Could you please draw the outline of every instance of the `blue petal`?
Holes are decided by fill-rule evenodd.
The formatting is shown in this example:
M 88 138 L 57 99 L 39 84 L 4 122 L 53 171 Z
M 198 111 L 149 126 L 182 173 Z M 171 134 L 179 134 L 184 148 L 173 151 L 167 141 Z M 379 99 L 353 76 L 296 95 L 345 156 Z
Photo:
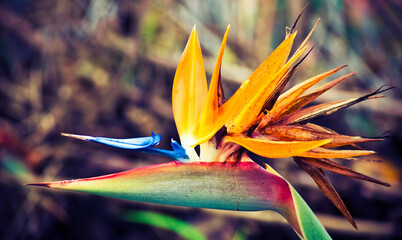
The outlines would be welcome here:
M 155 154 L 163 156 L 169 157 L 178 161 L 183 162 L 187 162 L 189 158 L 184 148 L 174 140 L 172 139 L 171 145 L 173 150 L 157 149 L 158 148 L 149 147 L 141 149 L 139 151 L 147 153 Z
M 125 139 L 120 139 L 101 137 L 96 137 L 80 135 L 70 134 L 62 134 L 65 136 L 71 137 L 79 139 L 84 140 L 100 143 L 111 146 L 119 148 L 128 149 L 141 149 L 145 148 L 159 144 L 161 140 L 161 136 L 160 134 L 156 135 L 152 132 L 152 136 L 148 137 L 131 138 Z
M 186 162 L 187 159 L 189 159 L 188 155 L 187 155 L 185 150 L 179 143 L 172 139 L 171 142 L 171 144 L 175 158 L 176 159 L 181 162 Z
M 125 139 L 120 139 L 101 137 L 97 137 L 81 135 L 70 134 L 62 133 L 63 136 L 65 136 L 83 140 L 95 142 L 111 146 L 126 149 L 137 150 L 142 152 L 160 155 L 165 156 L 172 158 L 181 162 L 186 162 L 189 158 L 186 153 L 185 149 L 182 146 L 172 139 L 172 150 L 157 149 L 152 147 L 159 144 L 161 140 L 161 134 L 155 135 L 152 131 L 152 136 L 148 137 L 131 138 Z

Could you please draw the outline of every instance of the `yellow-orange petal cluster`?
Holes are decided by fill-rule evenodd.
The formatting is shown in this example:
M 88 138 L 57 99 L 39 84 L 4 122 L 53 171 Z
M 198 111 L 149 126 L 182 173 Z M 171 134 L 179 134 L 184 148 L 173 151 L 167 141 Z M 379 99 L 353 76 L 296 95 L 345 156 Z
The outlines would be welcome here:
M 331 130 L 308 122 L 315 118 L 324 116 L 365 100 L 377 98 L 375 95 L 385 90 L 379 90 L 358 98 L 342 100 L 305 107 L 319 96 L 357 73 L 348 73 L 317 88 L 306 94 L 307 90 L 347 66 L 338 67 L 313 77 L 298 84 L 283 93 L 282 92 L 298 67 L 311 50 L 305 54 L 308 40 L 319 23 L 319 19 L 309 34 L 293 54 L 291 52 L 297 32 L 292 29 L 286 36 L 283 42 L 271 53 L 228 100 L 224 101 L 223 92 L 220 78 L 222 61 L 230 27 L 226 30 L 208 89 L 197 31 L 194 27 L 179 63 L 175 76 L 172 95 L 174 116 L 177 128 L 184 148 L 191 149 L 197 145 L 201 145 L 200 159 L 211 161 L 219 159 L 219 154 L 229 155 L 227 149 L 233 149 L 233 155 L 244 148 L 259 155 L 270 158 L 295 157 L 295 161 L 312 176 L 324 193 L 351 222 L 355 226 L 354 222 L 339 196 L 321 172 L 328 164 L 330 171 L 336 168 L 335 172 L 345 175 L 386 185 L 386 184 L 355 172 L 334 162 L 328 158 L 347 158 L 366 155 L 375 153 L 372 151 L 364 150 L 356 146 L 357 143 L 382 140 L 378 139 L 341 135 Z M 208 152 L 208 156 L 218 156 L 202 158 L 203 152 Z M 350 145 L 351 149 L 333 149 Z M 328 161 L 319 160 L 314 162 L 308 159 L 328 159 Z M 232 144 L 230 148 L 225 148 L 226 144 Z M 232 147 L 233 143 L 239 147 Z

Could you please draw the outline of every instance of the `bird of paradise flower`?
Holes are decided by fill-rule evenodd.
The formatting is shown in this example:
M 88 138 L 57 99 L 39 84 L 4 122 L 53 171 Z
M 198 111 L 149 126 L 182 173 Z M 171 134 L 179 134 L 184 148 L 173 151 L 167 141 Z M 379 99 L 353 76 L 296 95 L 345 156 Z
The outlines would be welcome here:
M 273 210 L 284 216 L 301 239 L 330 239 L 329 235 L 302 198 L 286 180 L 266 163 L 265 169 L 253 161 L 247 154 L 247 150 L 267 158 L 277 158 L 292 157 L 315 181 L 323 192 L 356 228 L 355 222 L 337 193 L 323 173 L 323 169 L 348 176 L 388 186 L 388 184 L 356 172 L 328 158 L 349 158 L 375 153 L 356 147 L 356 143 L 381 140 L 376 139 L 342 135 L 332 130 L 309 122 L 313 118 L 321 117 L 360 102 L 378 97 L 376 95 L 388 89 L 381 89 L 359 98 L 343 100 L 305 107 L 316 98 L 328 90 L 356 74 L 350 73 L 331 81 L 307 94 L 304 93 L 315 84 L 344 68 L 345 66 L 336 68 L 311 78 L 283 92 L 284 88 L 300 64 L 310 51 L 302 57 L 307 49 L 306 43 L 319 23 L 319 19 L 308 36 L 290 57 L 290 53 L 297 33 L 294 28 L 296 23 L 286 35 L 285 39 L 226 102 L 220 79 L 222 59 L 230 27 L 226 30 L 208 89 L 199 40 L 195 26 L 192 31 L 178 65 L 174 79 L 172 94 L 174 119 L 180 137 L 181 145 L 172 139 L 172 151 L 155 148 L 162 138 L 159 134 L 148 137 L 125 139 L 117 139 L 69 134 L 63 135 L 79 139 L 97 142 L 113 146 L 166 156 L 176 160 L 167 163 L 149 166 L 103 176 L 74 180 L 29 184 L 39 186 L 76 191 L 130 200 L 172 205 L 244 211 Z M 341 150 L 332 148 L 350 145 L 354 150 Z M 197 145 L 201 146 L 199 155 L 194 149 Z

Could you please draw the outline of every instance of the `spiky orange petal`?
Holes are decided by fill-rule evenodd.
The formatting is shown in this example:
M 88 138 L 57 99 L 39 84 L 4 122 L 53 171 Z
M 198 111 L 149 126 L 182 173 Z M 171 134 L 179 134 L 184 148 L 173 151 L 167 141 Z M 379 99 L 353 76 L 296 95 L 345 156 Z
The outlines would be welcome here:
M 295 154 L 294 156 L 306 157 L 315 158 L 345 158 L 359 156 L 374 154 L 375 153 L 374 151 L 364 150 L 338 150 L 328 149 L 320 147 L 316 147 L 318 148 L 315 148 L 300 154 Z
M 247 92 L 242 100 L 245 102 L 244 107 L 237 117 L 232 125 L 228 127 L 228 133 L 238 134 L 242 133 L 246 131 L 256 122 L 257 118 L 261 111 L 266 101 L 274 91 L 275 87 L 285 74 L 288 70 L 291 65 L 300 57 L 303 51 L 301 51 L 294 56 L 275 74 L 270 78 L 265 78 L 266 82 L 264 84 L 257 86 L 250 86 L 253 83 L 250 78 L 249 90 L 247 91 L 252 90 L 252 92 Z
M 279 158 L 295 156 L 300 155 L 307 151 L 322 145 L 329 143 L 333 139 L 329 139 L 310 141 L 288 141 L 290 142 L 282 141 L 275 141 L 264 139 L 263 137 L 258 139 L 246 137 L 240 137 L 228 136 L 225 140 L 238 144 L 251 151 L 261 156 L 269 158 Z
M 291 107 L 293 102 L 302 94 L 309 88 L 327 77 L 342 69 L 347 66 L 342 66 L 316 76 L 297 85 L 290 89 L 286 92 L 281 95 L 274 106 L 271 111 L 269 111 L 264 122 L 267 124 L 275 120 Z
M 327 139 L 331 139 L 333 140 L 329 143 L 322 146 L 328 148 L 343 146 L 358 143 L 376 141 L 381 141 L 381 139 L 364 138 L 356 136 L 350 136 L 313 130 L 305 126 L 300 126 L 291 125 L 287 126 L 273 126 L 267 127 L 264 131 L 267 135 L 274 136 L 279 140 L 288 141 L 307 141 Z
M 298 98 L 294 101 L 291 104 L 288 108 L 289 109 L 282 114 L 285 115 L 295 112 L 305 106 L 324 93 L 335 86 L 344 81 L 355 75 L 358 72 L 352 72 L 336 79 L 316 89 L 310 93 L 305 95 Z

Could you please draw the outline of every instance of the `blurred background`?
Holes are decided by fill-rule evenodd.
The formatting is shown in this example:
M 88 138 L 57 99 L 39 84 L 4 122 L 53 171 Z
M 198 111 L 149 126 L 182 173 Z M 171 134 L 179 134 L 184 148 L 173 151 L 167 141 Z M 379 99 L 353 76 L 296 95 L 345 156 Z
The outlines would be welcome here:
M 94 196 L 27 187 L 22 185 L 29 182 L 90 177 L 168 161 L 166 158 L 103 146 L 62 137 L 61 132 L 120 138 L 147 136 L 153 131 L 162 134 L 161 148 L 170 149 L 170 138 L 178 139 L 171 109 L 171 90 L 175 69 L 192 27 L 196 24 L 200 39 L 208 78 L 211 74 L 225 29 L 231 23 L 231 30 L 223 61 L 222 74 L 226 93 L 229 97 L 233 92 L 285 37 L 285 27 L 291 27 L 307 1 L 285 0 L 220 1 L 162 0 L 113 1 L 107 0 L 35 0 L 3 0 L 0 4 L 0 235 L 2 239 L 267 239 L 297 239 L 298 237 L 280 215 L 270 211 L 247 213 L 173 207 L 124 201 Z M 329 80 L 352 71 L 359 71 L 358 75 L 320 97 L 316 103 L 361 96 L 377 89 L 384 84 L 397 87 L 383 94 L 385 98 L 369 101 L 336 113 L 317 122 L 344 134 L 372 137 L 385 136 L 385 141 L 361 146 L 377 151 L 377 155 L 365 159 L 382 161 L 343 162 L 355 170 L 393 184 L 390 188 L 330 174 L 328 176 L 356 220 L 360 231 L 354 230 L 329 201 L 321 193 L 307 174 L 289 159 L 265 159 L 295 186 L 322 222 L 334 239 L 402 239 L 402 191 L 401 187 L 402 121 L 401 91 L 402 59 L 401 36 L 402 2 L 397 0 L 378 1 L 374 0 L 339 1 L 312 0 L 298 24 L 296 45 L 300 44 L 318 18 L 322 20 L 310 41 L 310 45 L 319 42 L 311 55 L 306 59 L 289 85 L 293 85 L 314 75 L 345 64 L 350 66 Z

